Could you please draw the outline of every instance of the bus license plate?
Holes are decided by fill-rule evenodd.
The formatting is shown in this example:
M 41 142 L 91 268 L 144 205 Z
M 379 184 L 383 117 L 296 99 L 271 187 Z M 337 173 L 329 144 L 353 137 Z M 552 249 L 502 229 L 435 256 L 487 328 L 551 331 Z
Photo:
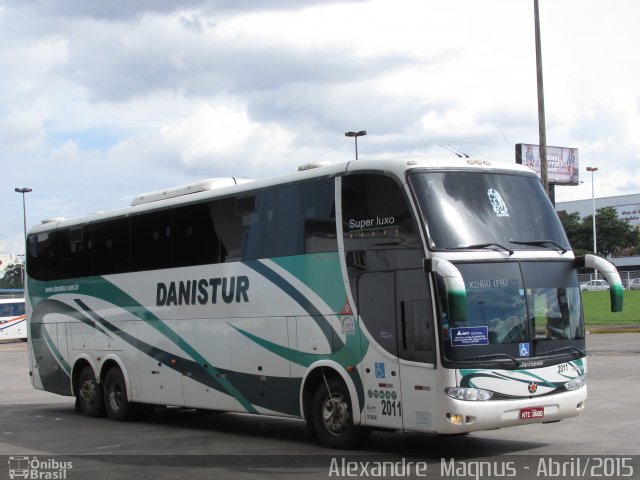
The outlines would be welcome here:
M 526 420 L 539 419 L 544 418 L 544 407 L 530 407 L 528 408 L 524 408 L 520 410 L 520 416 L 521 420 Z

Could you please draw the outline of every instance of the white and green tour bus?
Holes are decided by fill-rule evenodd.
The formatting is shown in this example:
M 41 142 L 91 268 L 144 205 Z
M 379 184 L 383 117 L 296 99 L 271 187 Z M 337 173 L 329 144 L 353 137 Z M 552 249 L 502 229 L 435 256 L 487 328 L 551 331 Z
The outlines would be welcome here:
M 105 414 L 119 422 L 155 405 L 303 418 L 324 446 L 351 448 L 372 429 L 453 434 L 540 422 L 553 422 L 580 414 L 587 396 L 584 320 L 576 269 L 585 266 L 599 270 L 611 285 L 611 310 L 622 309 L 622 285 L 614 266 L 597 256 L 575 257 L 556 214 L 536 175 L 524 166 L 469 159 L 362 160 L 307 169 L 275 179 L 246 182 L 219 179 L 142 195 L 124 209 L 68 221 L 60 219 L 31 228 L 27 243 L 30 369 L 34 388 L 76 397 L 76 405 L 89 417 Z

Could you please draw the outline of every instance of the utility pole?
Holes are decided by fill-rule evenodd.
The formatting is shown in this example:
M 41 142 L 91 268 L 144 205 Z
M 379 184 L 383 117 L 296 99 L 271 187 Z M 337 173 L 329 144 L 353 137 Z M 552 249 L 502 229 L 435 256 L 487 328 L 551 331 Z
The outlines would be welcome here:
M 544 189 L 548 196 L 551 197 L 549 186 L 548 177 L 547 147 L 546 140 L 545 110 L 544 105 L 543 77 L 542 66 L 542 60 L 539 17 L 538 0 L 534 0 L 535 41 L 536 55 L 537 88 L 538 100 L 539 143 L 540 155 L 540 159 L 541 181 Z

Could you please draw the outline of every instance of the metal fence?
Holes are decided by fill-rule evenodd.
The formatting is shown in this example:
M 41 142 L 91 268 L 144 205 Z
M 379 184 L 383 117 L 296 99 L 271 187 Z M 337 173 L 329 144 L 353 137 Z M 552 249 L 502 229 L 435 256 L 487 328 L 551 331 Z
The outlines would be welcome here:
M 635 278 L 640 278 L 640 270 L 636 270 L 634 271 L 619 271 L 620 276 L 623 284 L 626 288 L 631 280 Z M 587 274 L 578 274 L 579 283 L 583 283 L 591 280 L 600 279 L 604 279 L 603 274 L 595 273 L 589 273 Z

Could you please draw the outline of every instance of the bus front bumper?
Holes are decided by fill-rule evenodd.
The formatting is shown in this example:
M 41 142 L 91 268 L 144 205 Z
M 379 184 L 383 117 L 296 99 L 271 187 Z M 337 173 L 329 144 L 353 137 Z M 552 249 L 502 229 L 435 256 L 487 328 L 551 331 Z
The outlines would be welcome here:
M 523 399 L 476 401 L 464 401 L 446 397 L 439 411 L 435 426 L 436 432 L 442 434 L 455 434 L 508 427 L 534 423 L 550 423 L 577 416 L 584 409 L 587 396 L 587 387 L 585 386 L 574 391 Z

